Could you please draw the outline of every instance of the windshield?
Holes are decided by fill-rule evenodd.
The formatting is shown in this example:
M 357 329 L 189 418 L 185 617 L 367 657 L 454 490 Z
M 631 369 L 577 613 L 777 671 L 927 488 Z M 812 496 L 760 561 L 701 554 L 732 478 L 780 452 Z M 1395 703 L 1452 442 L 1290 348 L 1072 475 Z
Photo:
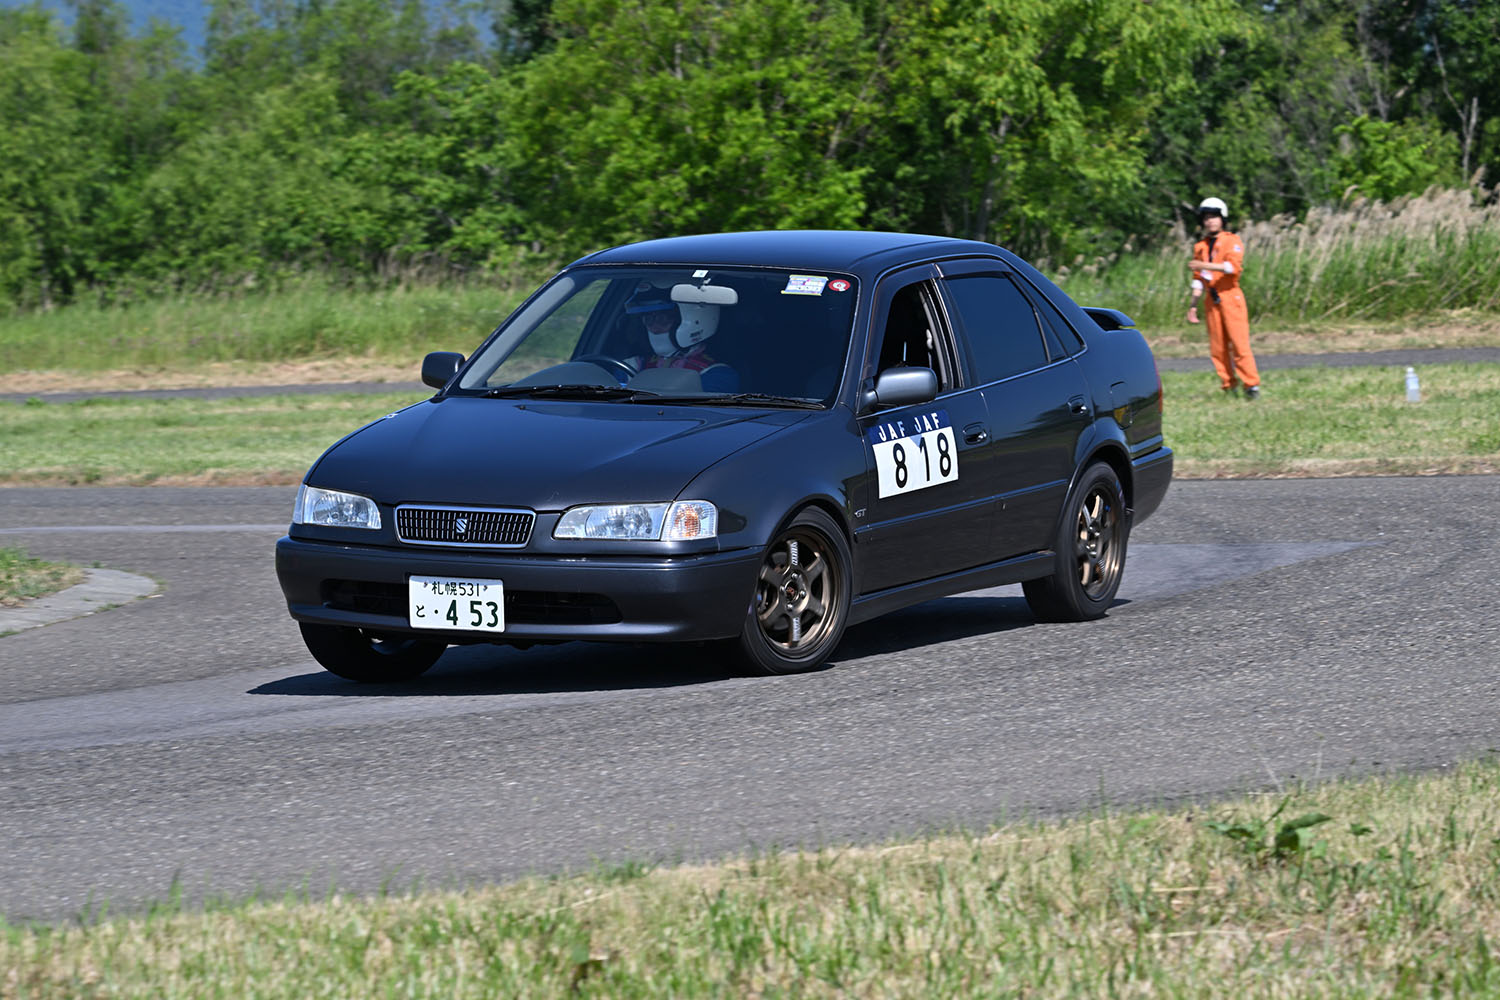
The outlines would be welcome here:
M 478 354 L 460 382 L 459 389 L 508 396 L 555 393 L 557 386 L 605 388 L 606 392 L 575 392 L 588 398 L 663 401 L 773 402 L 780 399 L 829 404 L 836 394 L 849 341 L 857 289 L 853 277 L 775 269 L 674 266 L 580 268 L 560 276 L 514 316 Z

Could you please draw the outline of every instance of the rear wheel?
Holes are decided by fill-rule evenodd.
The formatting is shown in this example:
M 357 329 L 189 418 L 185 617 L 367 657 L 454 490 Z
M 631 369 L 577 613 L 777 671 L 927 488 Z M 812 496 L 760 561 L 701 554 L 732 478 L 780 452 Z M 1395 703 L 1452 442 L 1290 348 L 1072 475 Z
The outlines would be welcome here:
M 1102 617 L 1112 603 L 1122 579 L 1125 564 L 1127 533 L 1124 497 L 1119 478 L 1109 465 L 1100 461 L 1087 468 L 1068 502 L 1055 543 L 1055 570 L 1051 576 L 1024 582 L 1023 590 L 1028 603 L 1039 621 L 1082 621 Z
M 330 672 L 347 679 L 365 683 L 398 682 L 413 679 L 428 670 L 447 648 L 447 644 L 396 634 L 374 632 L 358 628 L 304 623 L 299 624 L 305 644 L 315 659 Z
M 803 511 L 776 536 L 767 550 L 739 641 L 740 655 L 750 667 L 770 675 L 809 671 L 821 666 L 840 641 L 848 620 L 851 588 L 850 551 L 841 529 L 831 516 L 814 507 Z

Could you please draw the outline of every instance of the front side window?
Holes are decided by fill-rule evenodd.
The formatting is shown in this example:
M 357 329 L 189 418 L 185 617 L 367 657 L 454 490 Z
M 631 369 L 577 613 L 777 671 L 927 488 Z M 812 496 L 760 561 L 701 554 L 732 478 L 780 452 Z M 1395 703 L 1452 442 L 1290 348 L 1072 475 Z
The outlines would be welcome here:
M 957 387 L 957 365 L 948 337 L 935 291 L 931 283 L 925 280 L 902 286 L 891 295 L 885 316 L 873 374 L 878 375 L 892 369 L 906 367 L 931 368 L 939 377 L 939 392 L 946 392 Z
M 947 278 L 945 284 L 960 317 L 971 353 L 975 377 L 979 383 L 992 382 L 1043 367 L 1050 361 L 1039 322 L 1032 305 L 1008 277 L 982 274 Z
M 826 403 L 836 394 L 847 350 L 858 289 L 854 278 L 838 274 L 810 274 L 783 268 L 663 267 L 582 267 L 559 276 L 506 322 L 476 357 L 459 384 L 460 391 L 519 392 L 530 387 L 582 386 L 621 387 L 659 396 L 724 396 L 744 393 Z

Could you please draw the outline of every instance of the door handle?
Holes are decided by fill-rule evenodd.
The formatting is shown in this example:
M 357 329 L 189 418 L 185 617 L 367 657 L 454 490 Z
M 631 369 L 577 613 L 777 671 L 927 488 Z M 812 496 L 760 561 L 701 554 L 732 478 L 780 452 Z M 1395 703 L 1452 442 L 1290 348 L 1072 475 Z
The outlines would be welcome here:
M 979 423 L 972 423 L 963 429 L 964 439 L 967 444 L 976 445 L 984 443 L 989 437 L 987 429 L 985 426 Z
M 1081 415 L 1085 415 L 1089 413 L 1089 407 L 1085 397 L 1080 395 L 1070 398 L 1068 405 L 1071 413 Z

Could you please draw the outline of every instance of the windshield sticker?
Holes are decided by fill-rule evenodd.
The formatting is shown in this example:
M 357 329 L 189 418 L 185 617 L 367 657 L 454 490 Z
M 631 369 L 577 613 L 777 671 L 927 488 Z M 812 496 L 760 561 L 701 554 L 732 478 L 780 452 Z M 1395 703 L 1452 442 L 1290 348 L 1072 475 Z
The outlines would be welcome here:
M 943 483 L 956 481 L 959 477 L 956 441 L 947 412 L 939 409 L 912 413 L 880 421 L 865 433 L 875 459 L 879 498 L 915 491 Z
M 782 290 L 782 294 L 807 295 L 820 296 L 829 280 L 826 276 L 804 275 L 793 274 L 789 276 L 787 286 Z
M 696 279 L 707 277 L 708 273 L 707 269 L 699 269 L 692 272 L 692 277 Z
M 828 283 L 829 290 L 837 292 L 842 292 L 846 291 L 851 287 L 849 281 L 842 279 L 836 279 Z

